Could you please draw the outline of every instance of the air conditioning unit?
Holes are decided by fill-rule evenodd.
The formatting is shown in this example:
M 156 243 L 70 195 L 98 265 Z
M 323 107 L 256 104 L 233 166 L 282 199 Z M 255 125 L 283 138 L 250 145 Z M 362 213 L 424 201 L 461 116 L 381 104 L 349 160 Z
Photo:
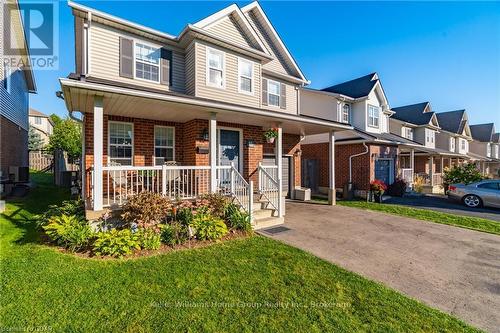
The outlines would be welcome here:
M 9 179 L 16 183 L 19 182 L 29 182 L 29 169 L 28 167 L 24 167 L 10 166 L 9 169 Z

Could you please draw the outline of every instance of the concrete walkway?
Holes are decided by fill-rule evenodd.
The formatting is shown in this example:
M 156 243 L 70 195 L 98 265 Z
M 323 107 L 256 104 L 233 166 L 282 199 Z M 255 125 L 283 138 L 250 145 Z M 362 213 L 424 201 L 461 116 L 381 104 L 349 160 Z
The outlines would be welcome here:
M 444 225 L 347 207 L 292 202 L 287 204 L 285 224 L 290 230 L 268 236 L 305 250 L 317 256 L 374 280 L 380 281 L 386 285 L 436 308 L 449 313 L 477 327 L 493 332 L 500 332 L 500 236 Z

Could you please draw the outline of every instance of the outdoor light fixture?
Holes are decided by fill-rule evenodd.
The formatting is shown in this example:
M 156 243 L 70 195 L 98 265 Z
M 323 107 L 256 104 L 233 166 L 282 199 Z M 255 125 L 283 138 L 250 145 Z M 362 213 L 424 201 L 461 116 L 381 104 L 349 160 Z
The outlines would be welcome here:
M 255 140 L 251 139 L 247 139 L 246 142 L 246 146 L 249 147 L 254 147 L 255 145 Z
M 202 131 L 200 138 L 201 139 L 205 141 L 208 141 L 209 139 L 209 135 L 208 128 L 204 128 Z

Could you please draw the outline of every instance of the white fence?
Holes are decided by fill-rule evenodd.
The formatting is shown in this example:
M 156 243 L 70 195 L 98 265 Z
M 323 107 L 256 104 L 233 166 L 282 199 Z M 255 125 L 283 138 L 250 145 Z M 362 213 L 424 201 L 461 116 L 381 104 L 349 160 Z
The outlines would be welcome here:
M 413 184 L 413 169 L 411 168 L 405 168 L 401 169 L 401 177 L 406 183 L 410 185 Z
M 265 166 L 259 163 L 258 170 L 258 178 L 259 180 L 258 185 L 258 189 L 259 193 L 264 197 L 275 210 L 279 210 L 279 201 L 281 200 L 280 195 L 278 177 L 278 170 L 277 166 Z

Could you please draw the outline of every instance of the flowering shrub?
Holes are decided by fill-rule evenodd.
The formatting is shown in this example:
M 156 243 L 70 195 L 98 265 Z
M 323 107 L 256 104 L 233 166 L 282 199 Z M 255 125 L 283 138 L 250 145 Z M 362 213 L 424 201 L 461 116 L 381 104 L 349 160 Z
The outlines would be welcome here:
M 446 184 L 451 184 L 460 183 L 469 184 L 478 181 L 482 180 L 482 176 L 481 173 L 475 164 L 471 163 L 467 163 L 459 166 L 455 166 L 451 168 L 445 168 L 443 175 L 443 182 Z
M 394 183 L 388 186 L 387 190 L 387 194 L 391 196 L 393 196 L 402 197 L 406 191 L 407 187 L 407 184 L 403 179 L 397 178 Z
M 387 186 L 383 181 L 375 179 L 370 184 L 370 190 L 373 192 L 377 192 L 381 194 L 382 194 L 387 190 Z

